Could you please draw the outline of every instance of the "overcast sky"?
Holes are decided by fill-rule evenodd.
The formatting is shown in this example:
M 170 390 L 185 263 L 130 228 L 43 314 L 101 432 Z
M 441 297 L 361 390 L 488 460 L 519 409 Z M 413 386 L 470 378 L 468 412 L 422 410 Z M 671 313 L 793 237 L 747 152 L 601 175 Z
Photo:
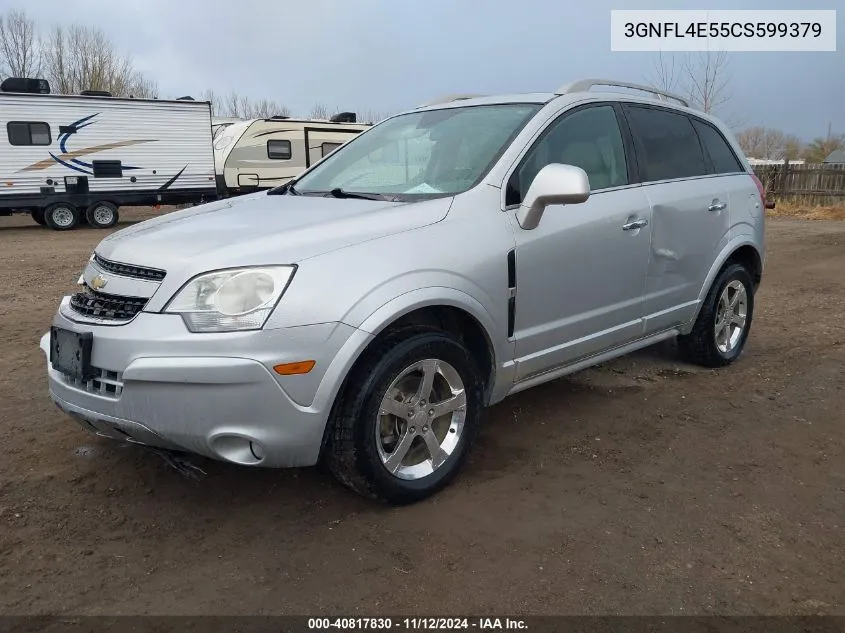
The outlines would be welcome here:
M 23 8 L 41 24 L 82 23 L 102 27 L 142 71 L 158 83 L 162 98 L 195 95 L 210 87 L 221 94 L 234 90 L 256 99 L 271 98 L 304 116 L 317 101 L 333 109 L 396 112 L 446 93 L 548 91 L 577 78 L 597 76 L 640 82 L 652 71 L 656 54 L 611 52 L 609 30 L 611 8 L 740 9 L 837 8 L 838 53 L 730 53 L 730 100 L 720 114 L 735 123 L 773 126 L 807 139 L 826 134 L 829 122 L 835 131 L 845 134 L 845 5 L 841 0 L 798 2 L 791 0 L 637 0 L 381 0 L 237 0 L 146 0 L 126 2 L 111 0 L 0 0 L 0 9 Z

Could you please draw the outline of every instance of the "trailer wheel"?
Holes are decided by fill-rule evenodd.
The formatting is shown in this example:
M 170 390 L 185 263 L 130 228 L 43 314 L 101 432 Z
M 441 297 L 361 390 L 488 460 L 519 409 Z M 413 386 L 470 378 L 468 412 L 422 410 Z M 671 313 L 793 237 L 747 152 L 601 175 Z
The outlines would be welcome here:
M 75 228 L 79 221 L 79 212 L 77 208 L 67 203 L 62 202 L 53 204 L 45 210 L 44 215 L 45 222 L 47 226 L 54 230 L 69 230 Z
M 88 224 L 92 227 L 102 229 L 112 228 L 119 220 L 118 208 L 113 204 L 106 201 L 101 201 L 93 204 L 86 210 L 85 217 Z
M 33 220 L 38 224 L 44 226 L 46 225 L 44 214 L 44 209 L 34 209 L 30 212 Z

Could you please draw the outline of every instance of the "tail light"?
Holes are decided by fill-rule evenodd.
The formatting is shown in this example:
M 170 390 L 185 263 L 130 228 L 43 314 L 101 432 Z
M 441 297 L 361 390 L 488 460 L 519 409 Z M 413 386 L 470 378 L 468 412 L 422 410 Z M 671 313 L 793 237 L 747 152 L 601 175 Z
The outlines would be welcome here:
M 767 199 L 765 190 L 763 185 L 759 178 L 754 174 L 750 174 L 757 188 L 760 195 L 762 205 L 766 209 L 775 209 L 775 201 L 768 202 Z

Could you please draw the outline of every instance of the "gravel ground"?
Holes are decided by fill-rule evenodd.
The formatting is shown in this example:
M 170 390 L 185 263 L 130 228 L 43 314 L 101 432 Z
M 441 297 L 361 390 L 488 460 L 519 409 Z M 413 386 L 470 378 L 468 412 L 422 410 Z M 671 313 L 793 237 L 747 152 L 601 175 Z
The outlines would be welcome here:
M 486 411 L 479 440 L 463 474 L 434 499 L 404 509 L 376 506 L 344 489 L 319 468 L 283 471 L 256 470 L 196 459 L 209 476 L 197 482 L 182 477 L 151 452 L 89 436 L 48 402 L 43 357 L 37 345 L 61 297 L 71 289 L 91 250 L 105 232 L 84 228 L 61 234 L 37 226 L 27 217 L 0 218 L 0 612 L 8 614 L 159 614 L 338 613 L 350 615 L 451 613 L 572 614 L 845 614 L 845 292 L 845 222 L 769 220 L 769 256 L 747 351 L 735 366 L 715 372 L 683 364 L 669 343 L 522 393 Z M 157 213 L 144 210 L 127 213 L 120 226 Z

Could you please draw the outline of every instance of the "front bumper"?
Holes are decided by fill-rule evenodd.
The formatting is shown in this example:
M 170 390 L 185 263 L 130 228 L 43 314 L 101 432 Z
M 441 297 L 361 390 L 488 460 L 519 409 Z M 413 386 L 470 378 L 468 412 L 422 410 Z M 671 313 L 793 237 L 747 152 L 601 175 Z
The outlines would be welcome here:
M 101 435 L 163 448 L 184 450 L 235 463 L 270 467 L 309 466 L 317 462 L 331 405 L 345 371 L 369 335 L 340 322 L 288 328 L 219 334 L 195 334 L 188 331 L 178 315 L 141 313 L 129 324 L 118 326 L 80 324 L 70 319 L 66 296 L 53 324 L 68 330 L 93 333 L 92 363 L 102 374 L 90 383 L 74 383 L 47 363 L 50 395 L 54 402 L 86 428 Z M 271 369 L 276 364 L 315 359 L 314 369 L 303 375 L 279 376 Z M 49 359 L 49 333 L 42 337 L 40 346 Z

